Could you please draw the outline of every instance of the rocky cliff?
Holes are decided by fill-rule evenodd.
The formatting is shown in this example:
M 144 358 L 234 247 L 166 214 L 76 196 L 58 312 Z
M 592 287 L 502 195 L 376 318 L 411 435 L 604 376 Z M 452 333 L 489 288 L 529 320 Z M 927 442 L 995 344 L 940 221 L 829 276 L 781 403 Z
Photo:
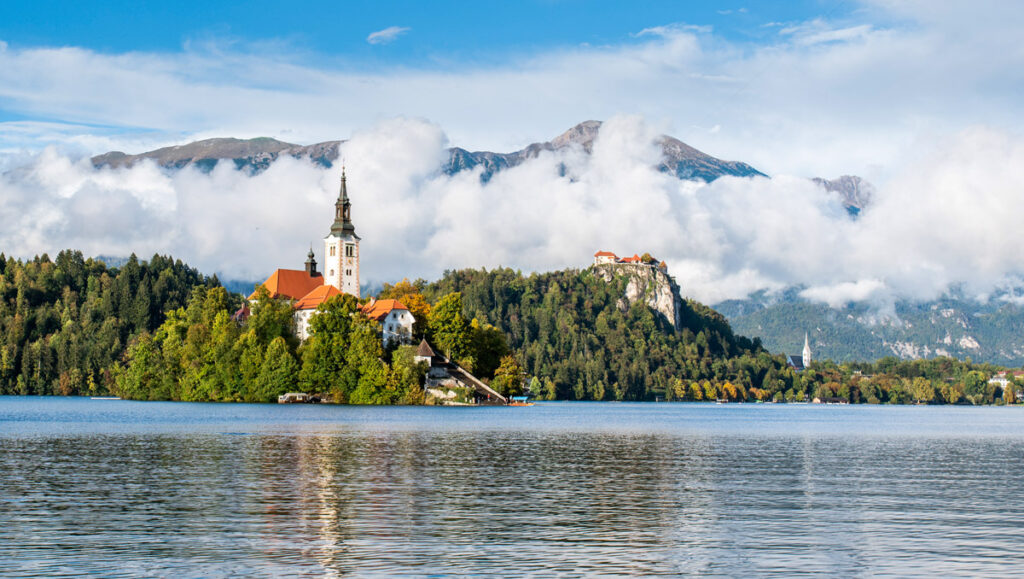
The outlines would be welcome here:
M 676 330 L 683 328 L 683 300 L 680 294 L 680 289 L 673 278 L 660 268 L 645 264 L 604 264 L 592 266 L 593 270 L 598 277 L 609 283 L 622 278 L 626 283 L 623 296 L 619 302 L 620 309 L 624 311 L 634 304 L 639 302 L 646 305 L 659 314 Z

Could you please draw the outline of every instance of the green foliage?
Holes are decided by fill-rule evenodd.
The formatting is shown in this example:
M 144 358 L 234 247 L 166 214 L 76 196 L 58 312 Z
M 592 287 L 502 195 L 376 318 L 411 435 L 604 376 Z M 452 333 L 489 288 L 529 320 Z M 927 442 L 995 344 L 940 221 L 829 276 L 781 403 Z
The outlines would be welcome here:
M 153 336 L 144 335 L 129 348 L 124 364 L 117 369 L 117 391 L 125 398 L 211 401 L 273 402 L 281 394 L 298 389 L 354 404 L 422 403 L 422 380 L 424 369 L 413 363 L 414 351 L 405 346 L 394 351 L 394 369 L 385 361 L 379 325 L 359 312 L 359 302 L 350 295 L 337 296 L 321 304 L 311 322 L 311 337 L 301 346 L 291 335 L 291 304 L 270 298 L 265 292 L 258 292 L 251 316 L 244 326 L 229 319 L 226 292 L 221 288 L 197 288 L 186 307 L 171 312 Z
M 491 384 L 492 387 L 504 396 L 518 396 L 522 394 L 523 390 L 524 373 L 522 368 L 514 356 L 508 355 L 501 359 L 500 364 L 495 373 L 494 379 Z
M 506 338 L 501 330 L 489 324 L 480 324 L 478 320 L 473 319 L 470 325 L 471 329 L 470 347 L 472 352 L 473 366 L 473 373 L 480 378 L 490 378 L 494 376 L 503 358 L 510 353 Z
M 46 254 L 23 262 L 0 255 L 0 394 L 75 395 L 104 395 L 113 392 L 115 380 L 114 365 L 130 347 L 164 323 L 166 313 L 184 306 L 194 288 L 217 285 L 213 280 L 169 257 L 155 255 L 147 262 L 138 260 L 133 254 L 121 268 L 111 268 L 101 261 L 84 258 L 80 251 L 61 251 L 53 261 Z M 135 388 L 165 387 L 164 377 L 142 373 L 123 378 Z M 139 343 L 135 350 L 139 356 L 159 356 L 151 341 Z
M 588 270 L 571 270 L 526 276 L 509 269 L 467 270 L 447 272 L 442 280 L 424 287 L 423 294 L 439 300 L 435 313 L 447 299 L 446 306 L 453 310 L 450 295 L 458 294 L 464 314 L 482 327 L 491 324 L 505 335 L 508 345 L 528 375 L 541 377 L 540 397 L 551 399 L 594 399 L 647 400 L 665 396 L 673 379 L 740 382 L 746 387 L 759 384 L 766 370 L 774 368 L 777 374 L 786 375 L 781 357 L 773 357 L 749 340 L 734 335 L 723 317 L 703 305 L 686 300 L 682 305 L 683 328 L 677 331 L 661 316 L 639 302 L 628 308 L 621 307 L 627 279 L 605 281 Z M 477 367 L 485 367 L 483 358 L 478 358 Z
M 462 360 L 470 354 L 471 338 L 471 329 L 469 323 L 463 313 L 462 295 L 457 292 L 451 292 L 440 299 L 431 309 L 428 319 L 429 332 L 433 342 L 449 359 Z
M 45 255 L 26 262 L 0 257 L 0 394 L 118 395 L 143 400 L 268 401 L 291 389 L 328 395 L 340 402 L 370 404 L 423 403 L 423 368 L 415 363 L 412 346 L 383 351 L 378 325 L 360 314 L 358 300 L 346 295 L 326 301 L 311 322 L 311 337 L 302 345 L 292 336 L 292 304 L 259 293 L 247 323 L 241 325 L 230 318 L 241 299 L 182 263 L 158 255 L 143 263 L 133 256 L 117 270 L 67 250 L 52 261 Z M 873 363 L 820 361 L 798 374 L 754 341 L 735 335 L 722 315 L 689 299 L 681 303 L 679 330 L 640 302 L 627 307 L 623 298 L 627 278 L 605 280 L 584 269 L 525 276 L 509 269 L 448 272 L 436 283 L 403 284 L 395 290 L 422 297 L 432 342 L 504 393 L 519 394 L 528 376 L 531 394 L 542 399 L 627 400 L 748 400 L 798 402 L 817 398 L 855 403 L 1016 404 L 1018 384 L 1003 388 L 987 381 L 1001 367 L 944 357 L 903 362 L 889 355 Z

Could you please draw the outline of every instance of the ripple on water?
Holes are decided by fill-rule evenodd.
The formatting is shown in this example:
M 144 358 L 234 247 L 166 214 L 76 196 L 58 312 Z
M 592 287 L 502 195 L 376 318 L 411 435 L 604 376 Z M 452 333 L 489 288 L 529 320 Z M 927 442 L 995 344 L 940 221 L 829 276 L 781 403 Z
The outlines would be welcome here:
M 827 414 L 804 407 L 727 409 L 692 405 L 557 405 L 520 410 L 286 408 L 238 405 L 124 405 L 116 407 L 41 400 L 37 412 L 23 402 L 0 401 L 0 574 L 60 576 L 404 574 L 569 575 L 619 573 L 646 575 L 693 573 L 737 575 L 866 574 L 1018 575 L 1022 569 L 1015 554 L 1024 540 L 1022 441 L 1022 413 L 978 413 L 968 409 L 937 409 L 935 413 L 879 408 Z M 69 423 L 59 419 L 70 403 Z

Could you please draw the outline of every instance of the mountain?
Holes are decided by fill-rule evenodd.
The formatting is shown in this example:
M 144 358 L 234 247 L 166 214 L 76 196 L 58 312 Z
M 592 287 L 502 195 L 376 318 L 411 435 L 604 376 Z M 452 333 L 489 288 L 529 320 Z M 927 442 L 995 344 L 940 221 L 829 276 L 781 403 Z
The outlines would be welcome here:
M 578 145 L 586 152 L 590 153 L 602 123 L 591 119 L 577 125 L 550 141 L 532 144 L 521 150 L 512 153 L 472 152 L 457 147 L 449 149 L 449 160 L 444 169 L 446 173 L 452 174 L 479 166 L 483 166 L 481 180 L 487 181 L 498 171 L 515 166 L 546 151 L 555 151 Z M 664 135 L 659 138 L 664 157 L 658 167 L 661 171 L 673 174 L 682 179 L 697 179 L 709 182 L 726 175 L 745 177 L 766 175 L 742 162 L 721 160 L 706 154 L 672 137 Z
M 799 297 L 800 288 L 791 288 L 774 296 L 759 292 L 743 300 L 728 300 L 714 307 L 728 318 L 733 329 L 740 334 L 760 337 L 764 346 L 773 352 L 799 353 L 805 332 L 809 333 L 816 358 L 840 361 L 873 360 L 886 356 L 911 359 L 947 356 L 1009 366 L 1024 366 L 1024 307 L 996 298 L 984 303 L 954 293 L 937 300 L 921 303 L 902 301 L 895 304 L 894 315 L 881 315 L 867 304 L 855 303 L 837 309 Z
M 230 138 L 209 139 L 133 155 L 117 151 L 105 153 L 91 159 L 94 166 L 126 167 L 145 159 L 154 160 L 159 166 L 172 169 L 194 166 L 208 172 L 221 160 L 232 160 L 237 168 L 257 172 L 264 170 L 279 157 L 307 158 L 320 166 L 329 167 L 338 159 L 340 141 L 330 141 L 307 146 L 298 145 L 264 137 L 246 140 Z M 472 152 L 456 147 L 450 148 L 448 160 L 442 168 L 447 175 L 482 166 L 481 180 L 487 181 L 498 171 L 515 166 L 546 151 L 555 151 L 578 145 L 586 152 L 590 153 L 601 125 L 600 121 L 587 121 L 577 125 L 550 141 L 532 144 L 513 153 L 498 153 L 483 151 Z M 659 140 L 665 155 L 658 169 L 684 179 L 698 179 L 709 182 L 725 175 L 745 177 L 765 175 L 745 163 L 721 160 L 706 154 L 670 136 L 662 136 Z
M 869 204 L 876 192 L 874 186 L 870 183 L 857 176 L 843 175 L 836 179 L 830 180 L 819 178 L 812 179 L 815 183 L 829 192 L 838 194 L 845 208 L 851 215 L 856 216 Z
M 254 172 L 265 170 L 273 161 L 282 156 L 291 156 L 295 158 L 307 158 L 317 165 L 328 167 L 338 158 L 340 141 L 330 141 L 307 146 L 296 145 L 269 138 L 262 137 L 253 139 L 217 138 L 198 141 L 178 146 L 167 147 L 135 155 L 130 155 L 119 151 L 109 152 L 90 159 L 95 167 L 129 167 L 145 159 L 151 159 L 161 167 L 179 169 L 191 165 L 208 172 L 221 160 L 232 160 L 239 169 L 247 169 Z

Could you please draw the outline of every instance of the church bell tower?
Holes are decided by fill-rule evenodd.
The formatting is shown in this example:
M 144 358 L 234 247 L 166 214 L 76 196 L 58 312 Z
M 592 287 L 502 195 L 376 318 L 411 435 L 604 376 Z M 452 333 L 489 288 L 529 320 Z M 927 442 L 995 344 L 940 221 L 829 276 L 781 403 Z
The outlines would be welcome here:
M 325 238 L 324 268 L 323 273 L 326 285 L 331 285 L 343 292 L 360 298 L 359 245 L 360 239 L 356 234 L 351 218 L 351 204 L 348 196 L 345 170 L 343 166 L 339 195 L 335 205 L 335 219 L 328 234 Z

